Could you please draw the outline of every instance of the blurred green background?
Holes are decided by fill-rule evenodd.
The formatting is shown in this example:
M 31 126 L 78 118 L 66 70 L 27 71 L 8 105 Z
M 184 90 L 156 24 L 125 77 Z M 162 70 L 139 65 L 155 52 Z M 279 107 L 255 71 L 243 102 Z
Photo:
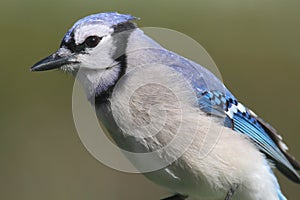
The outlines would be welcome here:
M 108 11 L 117 11 L 123 13 L 130 13 L 141 18 L 138 25 L 170 28 L 189 35 L 205 47 L 217 64 L 226 84 L 237 97 L 275 127 L 282 134 L 294 155 L 300 159 L 299 132 L 300 93 L 299 88 L 300 64 L 300 1 L 264 0 L 241 1 L 237 0 L 216 1 L 188 0 L 105 0 L 90 1 L 84 0 L 53 0 L 49 1 L 39 0 L 1 0 L 0 8 L 1 47 L 0 51 L 1 59 L 0 87 L 1 95 L 0 134 L 0 199 L 13 200 L 22 199 L 26 200 L 51 199 L 77 200 L 82 199 L 131 199 L 156 200 L 169 194 L 153 184 L 140 175 L 134 175 L 117 172 L 102 165 L 89 154 L 81 143 L 74 128 L 71 106 L 71 97 L 73 78 L 57 71 L 45 73 L 29 73 L 29 67 L 37 61 L 56 50 L 64 34 L 77 19 L 89 14 Z M 280 182 L 284 192 L 290 199 L 298 199 L 300 195 L 300 187 L 279 175 Z

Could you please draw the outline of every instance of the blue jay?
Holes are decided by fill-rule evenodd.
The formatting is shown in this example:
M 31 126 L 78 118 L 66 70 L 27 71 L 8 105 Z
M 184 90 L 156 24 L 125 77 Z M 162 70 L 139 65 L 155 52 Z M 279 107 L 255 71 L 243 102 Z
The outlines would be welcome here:
M 200 65 L 173 52 L 167 50 L 143 33 L 132 20 L 138 19 L 130 15 L 112 12 L 91 15 L 77 21 L 65 35 L 58 51 L 33 65 L 30 71 L 41 71 L 55 69 L 59 69 L 70 73 L 80 80 L 89 100 L 94 103 L 98 118 L 118 145 L 125 150 L 136 152 L 150 152 L 160 148 L 168 143 L 178 132 L 183 135 L 180 142 L 172 146 L 161 158 L 168 159 L 166 155 L 176 152 L 190 135 L 194 131 L 195 136 L 189 146 L 175 161 L 160 169 L 143 173 L 147 178 L 172 192 L 174 196 L 165 199 L 172 200 L 188 199 L 197 200 L 213 199 L 274 200 L 285 200 L 272 168 L 276 168 L 292 181 L 300 184 L 300 178 L 297 172 L 300 168 L 300 164 L 287 152 L 288 148 L 283 142 L 281 137 L 276 130 L 237 100 L 233 95 L 214 74 Z M 208 133 L 211 135 L 221 133 L 212 145 L 206 138 Z M 164 115 L 150 107 L 157 105 L 164 105 Z M 204 156 L 199 156 L 200 149 L 208 146 L 213 146 Z M 150 135 L 140 127 L 146 126 L 147 130 L 158 130 L 158 134 Z M 159 130 L 151 120 L 155 120 L 163 126 Z M 150 84 L 141 84 L 147 80 Z M 127 113 L 129 103 L 131 111 Z M 181 127 L 176 126 L 181 123 Z

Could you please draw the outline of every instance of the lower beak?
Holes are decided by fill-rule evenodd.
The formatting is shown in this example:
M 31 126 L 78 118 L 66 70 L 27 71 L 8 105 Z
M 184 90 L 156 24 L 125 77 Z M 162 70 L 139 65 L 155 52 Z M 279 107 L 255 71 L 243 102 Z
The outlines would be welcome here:
M 72 61 L 72 57 L 70 56 L 60 56 L 56 53 L 53 54 L 45 58 L 33 65 L 30 69 L 30 71 L 44 71 L 48 70 L 57 69 L 65 65 L 70 64 L 76 63 L 76 61 Z

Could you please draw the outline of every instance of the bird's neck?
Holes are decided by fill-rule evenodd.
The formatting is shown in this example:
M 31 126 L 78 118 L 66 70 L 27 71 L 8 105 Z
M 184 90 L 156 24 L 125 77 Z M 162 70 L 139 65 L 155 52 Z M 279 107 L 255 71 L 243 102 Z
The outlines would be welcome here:
M 116 56 L 115 60 L 117 64 L 116 71 L 111 73 L 116 73 L 112 80 L 114 80 L 109 85 L 104 87 L 100 84 L 94 88 L 96 91 L 95 95 L 96 99 L 95 99 L 97 103 L 108 103 L 109 98 L 110 98 L 114 88 L 117 82 L 131 69 L 143 64 L 146 59 L 140 59 L 136 56 L 141 53 L 146 57 L 150 58 L 152 56 L 147 54 L 147 49 L 154 49 L 163 48 L 159 44 L 146 35 L 144 33 L 141 29 L 136 28 L 127 36 L 121 38 L 121 42 L 117 42 L 117 44 L 121 45 L 123 49 L 116 54 L 121 56 Z M 94 73 L 89 76 L 97 76 L 93 79 L 96 79 L 101 74 Z M 106 83 L 101 83 L 104 84 Z
M 149 58 L 152 56 L 147 54 L 147 49 L 155 49 L 162 48 L 160 45 L 146 35 L 145 35 L 143 31 L 137 28 L 130 32 L 115 36 L 116 45 L 118 46 L 118 50 L 114 59 L 116 61 L 112 64 L 115 65 L 105 70 L 98 70 L 80 69 L 80 75 L 77 74 L 77 79 L 78 77 L 85 90 L 87 96 L 90 101 L 96 100 L 97 103 L 107 103 L 112 93 L 115 86 L 120 79 L 129 71 L 134 68 L 144 64 L 147 60 L 140 57 L 141 51 L 145 58 Z
M 128 39 L 127 47 L 126 51 L 128 54 L 147 49 L 152 48 L 150 49 L 157 48 L 162 48 L 158 43 L 145 34 L 142 30 L 137 28 L 131 33 Z

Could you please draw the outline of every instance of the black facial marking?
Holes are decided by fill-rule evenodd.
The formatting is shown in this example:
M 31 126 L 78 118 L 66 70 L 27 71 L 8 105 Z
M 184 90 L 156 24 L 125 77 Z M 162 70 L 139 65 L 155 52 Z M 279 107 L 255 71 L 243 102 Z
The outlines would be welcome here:
M 116 34 L 126 31 L 131 31 L 136 28 L 137 28 L 136 24 L 132 22 L 128 21 L 130 22 L 121 23 L 117 25 L 113 26 L 114 29 L 114 33 L 112 34 Z
M 84 43 L 76 45 L 78 44 L 75 43 L 74 36 L 74 32 L 73 32 L 69 35 L 71 36 L 69 40 L 69 41 L 66 42 L 64 38 L 60 46 L 61 47 L 65 47 L 71 51 L 73 53 L 77 53 L 84 52 L 84 51 L 86 47 L 86 45 Z
M 74 36 L 74 32 L 72 32 L 70 36 L 71 36 L 70 40 L 67 42 L 63 39 L 62 43 L 61 43 L 60 47 L 65 47 L 71 51 L 73 53 L 85 53 L 86 48 L 93 48 L 97 46 L 102 39 L 102 37 L 94 36 L 90 36 L 86 38 L 84 42 L 80 44 L 76 44 L 75 41 Z
M 110 71 L 112 67 L 118 67 L 119 69 L 116 80 L 114 80 L 113 84 L 109 86 L 104 91 L 99 91 L 99 88 L 96 88 L 95 99 L 95 103 L 109 103 L 109 99 L 111 96 L 114 88 L 117 83 L 126 72 L 127 66 L 127 59 L 126 50 L 129 36 L 137 27 L 135 23 L 129 21 L 127 22 L 118 24 L 112 27 L 115 31 L 112 33 L 114 44 L 117 48 L 113 55 L 113 59 L 118 62 L 118 66 L 109 66 L 105 69 Z M 89 36 L 84 42 L 80 44 L 76 44 L 74 37 L 74 30 L 70 33 L 68 42 L 64 38 L 61 43 L 60 47 L 64 47 L 68 49 L 73 53 L 80 53 L 82 54 L 87 53 L 85 48 L 92 48 L 96 47 L 99 43 L 103 37 L 93 36 Z
M 133 30 L 138 27 L 133 23 L 131 22 L 125 22 L 127 23 L 122 23 L 117 25 L 113 27 L 114 29 L 113 38 L 114 36 L 114 44 L 117 48 L 115 53 L 114 54 L 113 59 L 119 63 L 119 67 L 120 69 L 118 73 L 118 77 L 112 85 L 104 91 L 99 92 L 101 93 L 96 93 L 95 101 L 96 105 L 98 103 L 109 103 L 108 99 L 111 97 L 114 88 L 118 81 L 125 75 L 127 68 L 127 59 L 126 50 L 129 36 Z
M 84 53 L 86 48 L 92 48 L 98 45 L 99 42 L 101 41 L 102 37 L 95 36 L 91 36 L 87 38 L 84 42 L 80 44 L 76 44 L 75 42 L 74 35 L 74 31 L 70 34 L 70 38 L 69 41 L 62 40 L 60 47 L 65 47 L 71 51 L 73 53 Z M 126 23 L 121 23 L 117 25 L 113 26 L 114 30 L 113 35 L 122 33 L 123 32 L 127 31 L 131 31 L 138 27 L 136 25 L 136 24 L 132 22 L 124 22 Z
M 124 53 L 123 55 L 116 59 L 116 61 L 118 61 L 120 65 L 120 70 L 118 74 L 118 77 L 114 84 L 110 86 L 107 90 L 101 92 L 95 95 L 95 103 L 98 104 L 103 103 L 107 103 L 109 98 L 111 97 L 113 90 L 116 84 L 126 72 L 127 66 L 127 57 Z

